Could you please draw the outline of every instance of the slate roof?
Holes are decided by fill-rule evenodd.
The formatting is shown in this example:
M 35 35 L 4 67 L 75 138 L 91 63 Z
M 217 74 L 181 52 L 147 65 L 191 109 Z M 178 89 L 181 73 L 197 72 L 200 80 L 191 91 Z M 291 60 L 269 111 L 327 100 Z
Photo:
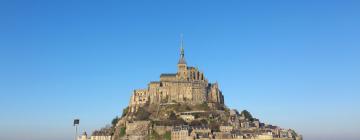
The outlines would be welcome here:
M 164 73 L 160 75 L 160 77 L 167 76 L 176 76 L 176 74 L 174 73 Z

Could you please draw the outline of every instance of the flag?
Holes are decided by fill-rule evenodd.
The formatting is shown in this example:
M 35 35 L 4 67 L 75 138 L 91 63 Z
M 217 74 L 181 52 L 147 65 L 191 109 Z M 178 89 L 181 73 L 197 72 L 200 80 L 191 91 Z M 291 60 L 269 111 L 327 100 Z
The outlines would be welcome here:
M 79 125 L 79 119 L 74 119 L 74 121 L 73 125 L 76 126 L 74 125 Z

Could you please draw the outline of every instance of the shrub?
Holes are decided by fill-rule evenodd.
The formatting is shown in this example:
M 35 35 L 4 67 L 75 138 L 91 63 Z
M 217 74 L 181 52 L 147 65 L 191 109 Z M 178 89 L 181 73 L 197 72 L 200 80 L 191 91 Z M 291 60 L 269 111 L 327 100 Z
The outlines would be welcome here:
M 122 127 L 120 128 L 119 137 L 123 137 L 126 133 L 126 127 Z
M 168 131 L 163 135 L 164 140 L 171 140 L 171 133 L 172 132 Z
M 171 112 L 169 118 L 169 120 L 177 120 L 176 114 L 173 112 Z
M 149 139 L 152 140 L 157 140 L 161 139 L 160 135 L 155 131 L 154 130 L 151 134 Z
M 127 107 L 123 109 L 122 116 L 123 117 L 127 115 L 129 108 L 130 107 Z
M 243 110 L 241 113 L 242 116 L 245 116 L 246 119 L 248 119 L 252 120 L 253 118 L 251 114 L 249 114 L 251 113 L 246 110 Z
M 118 121 L 119 120 L 117 116 L 112 120 L 112 127 L 116 126 L 116 125 Z

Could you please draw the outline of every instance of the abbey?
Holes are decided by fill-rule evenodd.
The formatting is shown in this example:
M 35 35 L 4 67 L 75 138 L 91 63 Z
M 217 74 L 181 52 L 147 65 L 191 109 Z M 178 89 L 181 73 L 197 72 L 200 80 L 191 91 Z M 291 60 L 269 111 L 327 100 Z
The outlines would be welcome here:
M 121 115 L 113 119 L 111 127 L 107 127 L 93 133 L 94 138 L 117 140 L 210 140 L 298 140 L 302 140 L 302 136 L 298 134 L 292 129 L 284 129 L 274 125 L 263 123 L 258 119 L 253 117 L 247 110 L 239 111 L 226 107 L 224 101 L 224 97 L 217 82 L 213 83 L 209 83 L 203 72 L 201 72 L 198 68 L 187 65 L 181 38 L 181 44 L 180 57 L 177 64 L 177 72 L 173 73 L 164 73 L 160 75 L 159 81 L 154 81 L 149 83 L 147 88 L 134 90 L 131 96 L 129 104 L 123 111 Z
M 157 105 L 170 103 L 185 103 L 194 105 L 199 104 L 205 103 L 210 104 L 217 104 L 224 105 L 224 98 L 221 92 L 217 83 L 209 83 L 204 75 L 205 74 L 195 67 L 187 66 L 185 59 L 183 45 L 181 40 L 181 47 L 180 58 L 177 64 L 178 69 L 176 73 L 164 73 L 160 75 L 160 81 L 154 81 L 149 83 L 147 89 L 136 89 L 131 96 L 129 106 L 130 112 L 136 112 L 139 107 L 146 105 Z

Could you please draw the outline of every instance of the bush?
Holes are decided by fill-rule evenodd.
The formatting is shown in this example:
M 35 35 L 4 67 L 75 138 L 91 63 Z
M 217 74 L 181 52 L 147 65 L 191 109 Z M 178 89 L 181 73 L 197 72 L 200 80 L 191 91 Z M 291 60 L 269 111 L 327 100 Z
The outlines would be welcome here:
M 169 120 L 177 120 L 176 114 L 173 112 L 171 112 L 169 118 Z
M 123 109 L 122 116 L 123 117 L 127 115 L 129 108 L 130 107 L 127 107 Z
M 199 126 L 208 125 L 208 122 L 204 119 L 200 120 L 194 120 L 191 122 L 190 123 L 191 126 Z
M 172 132 L 168 131 L 164 134 L 164 137 L 163 135 L 164 140 L 171 140 L 171 133 Z
M 246 119 L 248 119 L 252 120 L 253 118 L 251 114 L 249 114 L 251 113 L 246 110 L 243 110 L 241 113 L 242 116 L 245 116 Z
M 204 103 L 193 106 L 193 110 L 206 110 L 204 111 L 209 110 L 210 110 L 210 109 L 207 103 L 205 101 Z
M 117 116 L 112 120 L 112 127 L 116 126 L 117 123 L 119 119 Z
M 126 133 L 126 127 L 122 127 L 120 128 L 119 137 L 123 137 Z
M 161 139 L 160 135 L 155 131 L 154 130 L 151 134 L 149 139 L 152 140 L 157 140 Z

